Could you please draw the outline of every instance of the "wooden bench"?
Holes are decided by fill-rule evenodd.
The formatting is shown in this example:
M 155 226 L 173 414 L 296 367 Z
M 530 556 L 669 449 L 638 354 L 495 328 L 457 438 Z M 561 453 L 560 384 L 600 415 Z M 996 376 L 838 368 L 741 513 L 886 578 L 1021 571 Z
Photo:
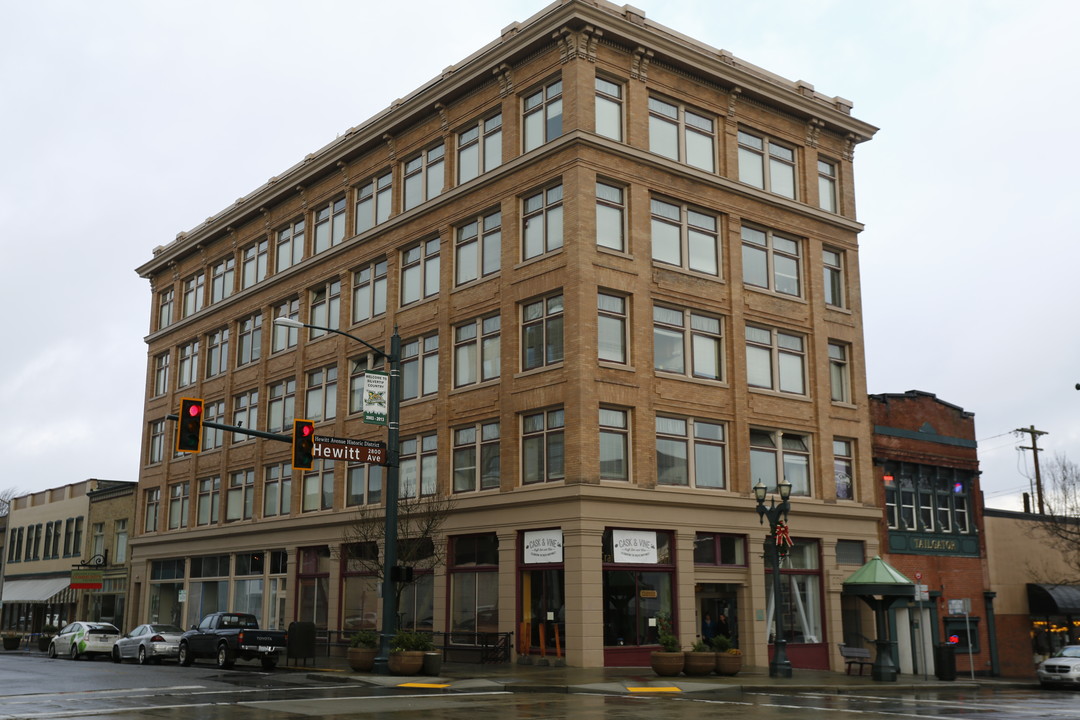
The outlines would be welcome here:
M 846 663 L 846 673 L 850 674 L 851 666 L 857 664 L 859 667 L 859 675 L 863 675 L 863 666 L 872 666 L 871 655 L 869 649 L 861 648 L 849 647 L 843 644 L 839 644 L 840 652 Z

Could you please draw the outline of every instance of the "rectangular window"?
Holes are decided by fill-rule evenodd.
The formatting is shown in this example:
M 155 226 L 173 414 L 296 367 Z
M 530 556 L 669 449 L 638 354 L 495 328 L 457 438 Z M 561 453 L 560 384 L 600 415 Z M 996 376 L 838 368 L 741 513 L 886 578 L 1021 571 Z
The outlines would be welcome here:
M 830 376 L 831 398 L 832 402 L 850 403 L 852 399 L 850 384 L 849 355 L 849 345 L 836 342 L 828 342 L 828 349 Z
M 316 422 L 330 420 L 336 417 L 336 410 L 337 396 L 336 392 L 337 378 L 337 369 L 335 365 L 307 372 L 307 385 L 305 403 L 306 419 Z
M 438 390 L 438 359 L 439 341 L 437 333 L 403 343 L 401 370 L 402 379 L 401 396 L 402 400 L 410 400 L 423 396 L 436 394 Z
M 629 481 L 629 458 L 630 440 L 629 411 L 602 407 L 599 410 L 599 466 L 601 479 Z
M 157 329 L 162 329 L 172 324 L 173 320 L 174 302 L 174 291 L 172 287 L 159 293 L 158 298 L 158 325 Z
M 455 250 L 455 283 L 460 286 L 499 271 L 501 267 L 501 211 L 495 211 L 457 228 Z
M 189 386 L 195 383 L 198 377 L 198 367 L 199 345 L 199 341 L 194 341 L 180 346 L 178 353 L 179 357 L 177 377 L 177 389 Z
M 527 260 L 560 249 L 563 245 L 563 188 L 560 184 L 524 197 L 523 203 L 523 226 L 522 259 Z
M 360 413 L 363 409 L 363 395 L 365 384 L 365 375 L 370 370 L 379 370 L 384 366 L 384 357 L 373 357 L 373 354 L 351 359 L 351 372 L 349 382 L 349 413 Z
M 212 267 L 211 293 L 211 303 L 217 303 L 232 295 L 235 288 L 235 257 L 227 257 Z
M 595 129 L 596 133 L 620 142 L 623 140 L 623 86 L 619 84 L 600 77 L 595 77 Z
M 262 317 L 261 313 L 241 319 L 237 326 L 237 351 L 236 366 L 241 367 L 257 361 L 261 358 L 262 329 Z
M 792 484 L 792 495 L 806 496 L 810 495 L 810 449 L 809 436 L 781 431 L 750 429 L 750 452 L 751 484 L 756 485 L 759 480 L 764 484 L 769 492 L 776 492 L 778 478 L 783 478 Z
M 741 566 L 746 566 L 746 540 L 745 536 L 714 533 L 700 533 L 696 534 L 694 545 L 694 563 L 700 565 Z
M 367 504 L 377 504 L 381 502 L 384 477 L 384 467 L 380 465 L 356 464 L 350 464 L 347 469 L 346 506 L 352 507 Z
M 853 441 L 834 438 L 833 444 L 834 473 L 836 496 L 839 500 L 854 500 L 854 477 L 853 472 L 854 466 Z
M 392 188 L 392 172 L 387 172 L 368 181 L 357 188 L 356 217 L 356 233 L 360 234 L 389 219 L 391 210 Z
M 747 326 L 745 331 L 747 367 L 747 381 L 750 386 L 794 394 L 805 395 L 805 344 L 803 336 L 767 328 Z
M 626 252 L 625 215 L 624 189 L 601 182 L 596 182 L 596 239 L 597 245 L 621 252 Z
M 333 280 L 320 287 L 311 290 L 310 299 L 310 325 L 334 329 L 339 329 L 341 284 L 340 280 Z M 328 334 L 326 330 L 309 328 L 309 337 L 313 340 Z
M 464 183 L 502 164 L 502 125 L 501 112 L 478 122 L 457 135 L 458 165 L 458 184 Z
M 190 316 L 202 309 L 205 299 L 205 273 L 201 272 L 183 281 L 183 317 L 185 318 Z
M 657 484 L 663 485 L 718 489 L 726 488 L 726 433 L 724 424 L 708 420 L 657 416 L 655 421 L 657 462 Z
M 836 558 L 838 564 L 844 564 L 862 566 L 865 562 L 865 549 L 863 541 L 847 540 L 837 540 L 836 547 Z
M 342 197 L 319 208 L 315 213 L 313 254 L 321 253 L 341 243 L 345 239 L 346 199 Z
M 254 469 L 246 469 L 230 473 L 226 502 L 226 522 L 252 519 L 253 515 L 254 491 Z
M 288 268 L 297 264 L 303 259 L 305 239 L 305 221 L 301 219 L 282 229 L 277 232 L 276 247 L 276 262 L 275 271 L 279 273 Z
M 433 238 L 404 250 L 401 255 L 401 302 L 402 306 L 436 295 L 439 291 L 440 259 L 439 255 L 440 247 L 439 238 Z
M 522 415 L 522 483 L 527 484 L 565 479 L 564 460 L 564 411 L 560 408 L 541 412 Z
M 145 500 L 145 515 L 144 532 L 149 533 L 157 532 L 159 525 L 159 516 L 161 492 L 159 488 L 154 488 L 146 491 L 144 496 Z M 67 540 L 67 533 L 65 533 L 65 555 L 70 555 L 69 546 Z M 76 552 L 78 551 L 78 543 L 75 543 L 72 549 Z
M 241 281 L 243 290 L 261 281 L 265 280 L 268 275 L 269 240 L 263 240 L 249 246 L 243 250 Z
M 303 479 L 302 512 L 308 512 L 333 509 L 334 460 L 314 460 L 313 469 L 304 473 Z
M 716 166 L 715 135 L 715 121 L 699 111 L 688 109 L 683 105 L 649 97 L 649 139 L 651 151 L 669 158 L 714 173 Z
M 521 356 L 522 370 L 529 370 L 561 363 L 563 359 L 564 350 L 563 341 L 563 295 L 560 294 L 536 300 L 522 305 L 522 347 Z
M 437 435 L 430 434 L 403 440 L 400 444 L 400 498 L 416 498 L 418 490 L 421 496 L 433 496 L 436 491 L 437 469 Z
M 792 199 L 796 198 L 795 169 L 795 152 L 793 148 L 763 136 L 740 130 L 738 134 L 739 176 L 740 181 Z
M 298 332 L 299 328 L 282 326 L 274 324 L 272 334 L 272 352 L 279 352 L 296 346 L 298 339 Z M 300 303 L 299 298 L 293 298 L 282 303 L 274 308 L 274 318 L 286 318 L 299 321 Z
M 687 309 L 673 308 L 656 305 L 653 310 L 654 322 L 653 342 L 654 346 L 654 370 L 712 380 L 724 380 L 723 345 L 723 319 Z
M 291 496 L 292 468 L 290 463 L 282 463 L 265 467 L 263 499 L 263 517 L 286 516 L 291 513 Z
M 126 562 L 128 538 L 127 519 L 119 519 L 114 521 L 115 546 L 114 547 L 114 562 L 118 564 Z M 55 543 L 54 545 L 54 555 L 55 553 Z
M 837 166 L 834 162 L 819 159 L 817 164 L 818 168 L 818 183 L 819 207 L 829 212 L 838 213 L 837 191 Z
M 229 338 L 229 328 L 222 328 L 208 334 L 206 338 L 206 377 L 210 378 L 224 373 L 227 369 Z
M 165 423 L 164 419 L 150 422 L 149 429 L 149 438 L 147 463 L 153 464 L 162 462 L 164 455 L 164 445 Z
M 254 430 L 258 429 L 258 408 L 259 394 L 258 390 L 252 390 L 233 397 L 233 425 Z M 238 433 L 234 433 L 232 437 L 233 444 L 241 443 L 249 440 L 253 440 L 254 436 Z
M 495 421 L 454 429 L 453 472 L 453 492 L 469 492 L 479 490 L 495 489 L 499 488 L 501 475 L 500 442 L 500 423 Z
M 745 284 L 796 297 L 801 297 L 801 257 L 799 241 L 776 234 L 770 230 L 764 230 L 744 225 L 741 229 L 742 247 L 743 278 Z
M 403 165 L 404 188 L 403 197 L 403 209 L 407 211 L 441 194 L 444 188 L 445 146 L 442 142 L 406 161 Z
M 844 277 L 841 252 L 824 248 L 822 254 L 824 278 L 824 293 L 826 305 L 842 308 L 846 305 L 844 300 L 845 294 Z
M 624 364 L 629 363 L 628 331 L 629 314 L 628 299 L 624 296 L 601 292 L 598 296 L 598 357 L 600 361 Z
M 454 362 L 454 386 L 459 387 L 495 379 L 499 377 L 501 364 L 500 343 L 500 316 L 494 315 L 484 318 L 480 318 L 455 328 Z
M 295 416 L 295 401 L 296 383 L 294 377 L 280 382 L 269 384 L 267 394 L 269 398 L 267 432 L 279 432 L 291 427 Z
M 384 314 L 387 307 L 387 261 L 383 259 L 371 263 L 353 272 L 353 323 L 359 323 Z
M 204 451 L 220 448 L 223 444 L 224 431 L 220 429 L 204 425 L 202 433 L 202 448 Z M 218 401 L 208 401 L 204 403 L 204 421 L 225 424 L 225 403 L 223 399 Z
M 527 94 L 523 99 L 523 119 L 524 151 L 528 152 L 562 135 L 562 80 L 556 80 Z
M 155 396 L 160 396 L 164 394 L 168 391 L 169 371 L 169 367 L 171 352 L 166 352 L 154 357 L 154 372 L 153 391 Z
M 719 277 L 719 258 L 720 254 L 717 216 L 697 211 L 684 204 L 677 204 L 653 198 L 651 202 L 652 257 L 655 261 Z
M 184 482 L 169 486 L 168 528 L 172 530 L 188 527 L 190 508 L 190 483 Z

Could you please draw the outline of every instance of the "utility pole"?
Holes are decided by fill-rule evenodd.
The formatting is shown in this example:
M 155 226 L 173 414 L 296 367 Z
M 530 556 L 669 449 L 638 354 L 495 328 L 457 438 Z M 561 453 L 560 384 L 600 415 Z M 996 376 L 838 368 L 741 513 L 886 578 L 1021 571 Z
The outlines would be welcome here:
M 1044 498 L 1038 455 L 1040 449 L 1037 445 L 1038 437 L 1049 433 L 1048 432 L 1036 430 L 1033 425 L 1026 429 L 1016 429 L 1014 432 L 1030 434 L 1032 445 L 1029 447 L 1025 446 L 1021 446 L 1021 450 L 1032 450 L 1035 476 L 1035 486 L 1038 510 L 1038 514 L 1045 515 Z

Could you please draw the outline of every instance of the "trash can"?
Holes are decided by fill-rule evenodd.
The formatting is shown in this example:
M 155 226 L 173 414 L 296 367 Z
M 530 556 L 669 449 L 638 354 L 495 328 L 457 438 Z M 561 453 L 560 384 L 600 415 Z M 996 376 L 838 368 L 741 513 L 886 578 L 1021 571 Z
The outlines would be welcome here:
M 955 647 L 949 644 L 941 643 L 936 646 L 934 654 L 935 668 L 936 677 L 940 680 L 947 681 L 955 681 L 957 677 Z

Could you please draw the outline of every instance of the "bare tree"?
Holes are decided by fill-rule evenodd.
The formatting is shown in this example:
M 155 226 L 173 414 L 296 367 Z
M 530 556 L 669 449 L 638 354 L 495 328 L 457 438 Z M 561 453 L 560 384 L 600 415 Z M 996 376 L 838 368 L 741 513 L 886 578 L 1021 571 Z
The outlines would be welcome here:
M 1039 573 L 1043 582 L 1055 584 L 1080 584 L 1080 466 L 1059 452 L 1044 467 L 1043 474 L 1045 490 L 1045 515 L 1038 516 L 1037 532 L 1042 536 L 1042 540 L 1060 553 L 1061 564 L 1067 569 L 1063 572 L 1060 566 L 1054 569 L 1047 565 Z
M 10 506 L 12 499 L 20 495 L 21 492 L 18 488 L 10 487 L 0 491 L 0 518 L 5 517 L 10 513 Z

